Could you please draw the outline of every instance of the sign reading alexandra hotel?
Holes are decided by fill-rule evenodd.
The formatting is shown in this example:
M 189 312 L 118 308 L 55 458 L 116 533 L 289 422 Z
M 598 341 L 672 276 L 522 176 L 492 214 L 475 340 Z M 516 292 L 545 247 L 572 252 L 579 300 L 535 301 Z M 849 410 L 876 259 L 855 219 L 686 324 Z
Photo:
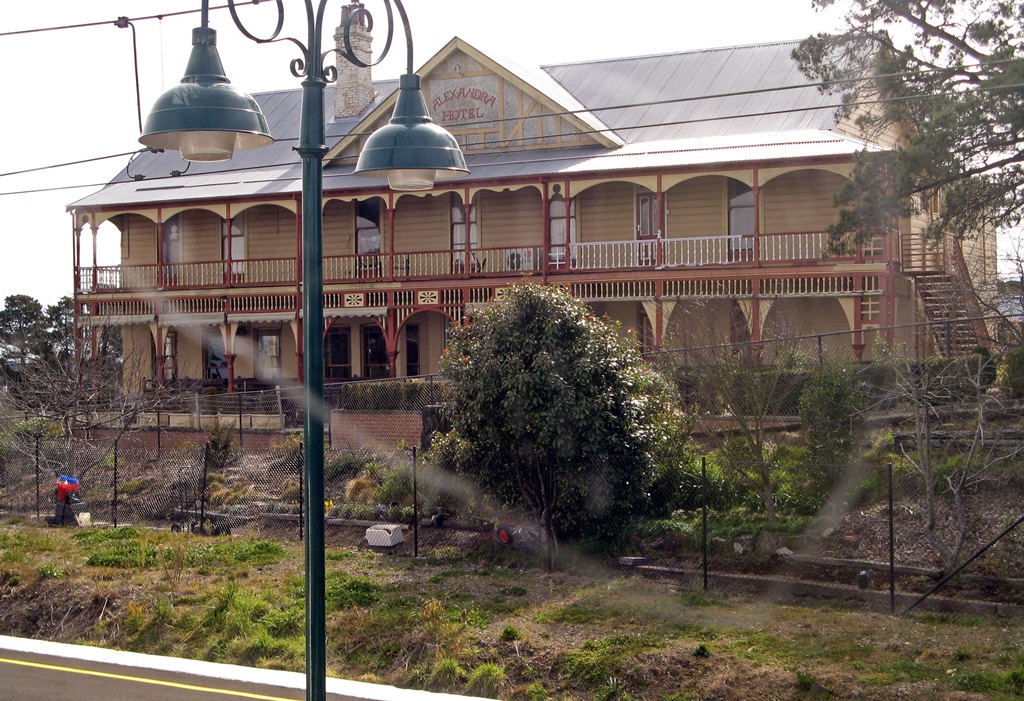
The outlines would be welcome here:
M 442 96 L 434 97 L 432 105 L 432 113 L 440 115 L 440 122 L 497 118 L 496 97 L 481 89 L 461 87 L 457 89 L 447 90 Z
M 490 121 L 499 119 L 500 106 L 498 96 L 498 80 L 496 76 L 480 76 L 472 78 L 435 80 L 431 82 L 431 98 L 430 111 L 434 120 L 444 126 L 471 122 Z

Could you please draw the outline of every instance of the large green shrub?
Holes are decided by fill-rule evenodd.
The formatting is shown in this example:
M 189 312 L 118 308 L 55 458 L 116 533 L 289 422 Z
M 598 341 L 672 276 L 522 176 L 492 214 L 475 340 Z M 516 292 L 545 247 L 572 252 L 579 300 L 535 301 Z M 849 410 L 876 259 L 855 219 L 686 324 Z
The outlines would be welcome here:
M 458 329 L 442 360 L 442 372 L 449 383 L 450 399 L 446 408 L 454 436 L 439 454 L 453 459 L 452 468 L 470 477 L 507 507 L 522 509 L 541 521 L 547 534 L 619 538 L 626 522 L 647 512 L 652 471 L 649 452 L 659 439 L 656 420 L 665 405 L 664 383 L 642 363 L 636 344 L 621 335 L 614 325 L 595 316 L 587 306 L 560 288 L 523 284 L 508 288 L 503 301 L 494 302 L 475 314 L 472 323 Z
M 809 459 L 815 463 L 844 463 L 852 452 L 854 438 L 863 423 L 863 414 L 866 398 L 860 389 L 856 373 L 849 366 L 827 365 L 815 372 L 803 386 L 799 401 L 799 412 L 807 446 L 810 452 Z

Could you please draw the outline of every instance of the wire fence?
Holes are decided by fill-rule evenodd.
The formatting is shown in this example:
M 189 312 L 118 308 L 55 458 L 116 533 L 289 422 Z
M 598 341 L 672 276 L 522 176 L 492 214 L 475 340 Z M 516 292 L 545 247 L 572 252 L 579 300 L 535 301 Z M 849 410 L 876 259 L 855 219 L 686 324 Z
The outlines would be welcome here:
M 300 528 L 302 504 L 303 447 L 296 439 L 283 440 L 279 444 L 259 450 L 244 450 L 212 441 L 202 445 L 185 442 L 159 453 L 120 438 L 107 442 L 77 439 L 19 436 L 8 442 L 0 468 L 0 511 L 59 525 L 78 522 L 80 514 L 89 523 L 169 525 L 176 529 L 223 533 L 257 522 L 275 522 Z M 370 520 L 380 517 L 379 506 L 408 502 L 411 492 L 411 452 L 378 446 L 371 449 L 325 451 L 325 515 Z M 410 516 L 401 510 L 389 512 L 392 519 Z
M 989 316 L 777 338 L 722 344 L 677 346 L 644 355 L 654 366 L 684 375 L 678 383 L 687 395 L 687 372 L 694 377 L 725 362 L 741 362 L 763 370 L 774 369 L 791 373 L 810 372 L 826 364 L 859 362 L 866 367 L 883 356 L 922 360 L 968 354 L 979 344 L 996 354 L 1021 342 L 1019 317 Z M 329 447 L 351 448 L 422 444 L 424 408 L 444 402 L 444 380 L 437 375 L 352 381 L 325 385 L 324 400 L 326 435 Z M 196 392 L 152 390 L 160 396 L 147 404 L 159 408 L 139 414 L 137 426 L 156 429 L 156 440 L 163 443 L 168 431 L 206 432 L 216 424 L 232 426 L 241 448 L 267 444 L 260 436 L 298 431 L 303 425 L 305 411 L 302 387 L 280 386 L 261 390 L 226 393 L 212 387 Z M 801 382 L 790 382 L 790 390 L 779 389 L 776 404 L 769 413 L 793 416 Z M 965 345 L 963 332 L 968 327 L 973 331 L 971 345 Z

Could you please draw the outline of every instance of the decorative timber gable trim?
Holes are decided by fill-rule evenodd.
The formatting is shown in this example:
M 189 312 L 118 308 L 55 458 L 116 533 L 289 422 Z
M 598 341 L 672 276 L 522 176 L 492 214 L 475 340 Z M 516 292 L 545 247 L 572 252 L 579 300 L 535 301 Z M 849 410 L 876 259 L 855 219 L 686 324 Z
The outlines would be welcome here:
M 509 66 L 482 53 L 456 36 L 418 71 L 423 77 L 423 89 L 434 121 L 451 131 L 466 154 L 599 145 L 612 150 L 625 144 L 615 133 L 547 75 L 524 76 L 521 68 Z M 355 162 L 362 140 L 389 120 L 397 97 L 397 91 L 382 102 L 327 154 L 326 161 Z M 537 84 L 548 81 L 548 86 Z

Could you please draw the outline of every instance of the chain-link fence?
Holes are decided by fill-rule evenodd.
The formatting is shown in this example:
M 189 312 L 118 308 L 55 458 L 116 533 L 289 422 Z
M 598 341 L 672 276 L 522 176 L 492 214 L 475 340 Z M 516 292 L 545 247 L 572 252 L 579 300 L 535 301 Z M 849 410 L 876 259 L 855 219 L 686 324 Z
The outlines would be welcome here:
M 393 378 L 328 384 L 324 388 L 324 420 L 328 445 L 351 448 L 369 445 L 393 447 L 401 443 L 419 445 L 422 426 L 420 417 L 424 407 L 441 403 L 445 385 L 437 375 L 408 378 Z M 138 426 L 163 431 L 183 431 L 206 432 L 218 424 L 233 427 L 240 447 L 253 447 L 264 443 L 252 437 L 274 433 L 290 433 L 302 428 L 305 413 L 302 387 L 287 386 L 255 391 L 224 393 L 211 387 L 197 393 L 166 392 L 151 403 L 156 409 L 142 413 L 137 420 Z
M 205 445 L 183 442 L 159 453 L 130 440 L 131 435 L 105 442 L 87 440 L 14 435 L 8 442 L 0 466 L 0 512 L 57 523 L 74 522 L 62 516 L 69 509 L 77 516 L 86 513 L 90 522 L 117 525 L 133 524 L 168 525 L 178 529 L 225 533 L 249 524 L 277 524 L 298 529 L 301 525 L 303 470 L 302 446 L 296 437 L 281 439 L 277 445 L 258 450 L 243 450 L 216 438 L 216 431 Z M 370 520 L 386 515 L 391 520 L 411 520 L 412 469 L 410 451 L 378 448 L 325 451 L 325 515 Z M 73 483 L 70 497 L 67 483 Z

